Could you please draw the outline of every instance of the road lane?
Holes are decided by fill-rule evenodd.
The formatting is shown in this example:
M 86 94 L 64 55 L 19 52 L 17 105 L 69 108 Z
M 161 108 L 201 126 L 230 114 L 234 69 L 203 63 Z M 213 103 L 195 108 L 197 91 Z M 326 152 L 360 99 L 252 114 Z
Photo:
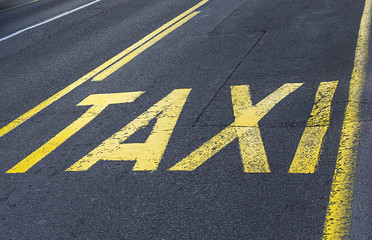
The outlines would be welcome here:
M 356 39 L 364 2 L 334 1 L 294 2 L 284 1 L 210 1 L 199 9 L 200 13 L 147 49 L 101 81 L 87 81 L 0 139 L 1 195 L 1 230 L 7 238 L 54 238 L 195 239 L 320 239 L 323 235 L 323 228 L 337 153 L 350 76 L 353 66 Z M 57 92 L 167 22 L 198 3 L 198 1 L 152 1 L 105 1 L 105 10 L 99 5 L 67 20 L 68 29 L 59 20 L 42 31 L 40 43 L 34 42 L 19 53 L 13 49 L 2 55 L 1 69 L 4 79 L 1 96 L 2 108 L 0 119 L 3 126 Z M 132 103 L 109 105 L 92 120 L 27 172 L 22 174 L 4 173 L 80 118 L 91 106 L 75 106 L 81 101 L 97 94 L 145 92 Z M 318 163 L 313 174 L 288 173 L 310 121 L 315 121 L 314 127 L 326 128 L 322 151 L 316 151 L 319 156 Z M 232 129 L 224 143 L 224 147 L 217 149 L 194 172 L 168 171 L 225 129 Z M 265 154 L 270 173 L 244 173 L 245 166 L 253 161 L 244 157 L 244 149 L 254 142 L 259 143 Z M 64 171 L 87 157 L 96 158 L 96 162 L 86 171 Z M 142 169 L 138 166 L 144 158 L 156 155 L 158 169 Z M 276 91 L 285 84 L 297 87 L 293 92 L 280 99 L 276 98 Z M 268 95 L 274 99 L 271 108 L 262 107 Z M 55 26 L 63 31 L 52 31 Z
M 150 47 L 165 36 L 179 27 L 200 12 L 192 12 L 207 2 L 206 0 L 201 2 L 162 26 L 139 41 L 102 64 L 79 79 L 30 110 L 25 113 L 7 125 L 0 129 L 0 138 L 14 129 L 51 104 L 92 78 L 93 77 L 92 81 L 101 81 L 123 66 L 143 51 Z M 87 4 L 82 7 L 88 6 Z M 96 2 L 92 2 L 91 4 Z
M 78 8 L 93 2 L 88 0 L 70 1 L 37 0 L 39 1 L 11 1 L 13 2 L 5 1 L 3 9 L 0 13 L 0 39 L 4 40 L 8 37 L 11 37 L 14 33 L 21 32 L 26 29 L 39 24 L 47 21 L 56 17 L 57 16 Z
M 1 3 L 1 8 L 0 12 L 3 12 L 13 10 L 13 9 L 28 5 L 29 4 L 35 3 L 39 0 L 34 0 L 26 2 L 22 3 L 18 3 L 17 5 L 17 3 L 13 1 L 12 3 L 11 1 L 11 5 L 6 5 L 8 4 Z

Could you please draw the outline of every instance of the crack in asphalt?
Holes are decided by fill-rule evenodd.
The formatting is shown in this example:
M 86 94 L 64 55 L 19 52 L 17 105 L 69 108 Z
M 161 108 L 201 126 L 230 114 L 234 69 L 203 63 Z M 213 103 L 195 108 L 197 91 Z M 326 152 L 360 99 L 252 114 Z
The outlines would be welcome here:
M 226 78 L 219 88 L 215 93 L 208 103 L 203 109 L 192 125 L 192 127 L 196 126 L 196 124 L 202 116 L 206 110 L 210 105 L 213 100 L 223 88 L 226 84 L 228 81 L 237 70 L 247 57 L 253 50 L 262 39 L 266 33 L 267 32 L 266 30 L 262 30 L 262 32 L 259 38 L 258 39 L 247 52 L 243 57 L 241 60 L 235 67 L 232 71 Z
M 247 2 L 246 0 L 244 3 L 243 3 L 230 14 L 217 25 L 212 31 L 208 32 L 208 35 L 212 33 L 220 26 L 229 18 L 244 6 Z

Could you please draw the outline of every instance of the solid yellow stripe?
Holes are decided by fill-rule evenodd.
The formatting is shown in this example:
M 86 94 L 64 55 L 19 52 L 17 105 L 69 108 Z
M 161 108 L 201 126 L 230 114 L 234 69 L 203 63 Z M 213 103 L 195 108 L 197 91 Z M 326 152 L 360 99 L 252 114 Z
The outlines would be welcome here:
M 3 12 L 11 10 L 16 8 L 30 4 L 38 1 L 39 0 L 35 0 L 22 4 L 6 9 L 2 10 L 1 9 L 0 13 Z
M 337 81 L 330 82 L 322 82 L 319 87 L 316 94 L 315 99 L 315 103 L 312 110 L 311 115 L 308 121 L 300 141 L 294 158 L 289 170 L 289 173 L 314 173 L 318 164 L 319 159 L 323 143 L 323 140 L 329 125 L 331 109 L 331 105 L 334 94 L 337 87 Z
M 210 0 L 204 0 L 199 3 L 183 13 L 173 19 L 160 27 L 154 31 L 143 38 L 139 41 L 123 51 L 104 63 L 106 68 L 113 64 L 145 43 L 157 35 L 161 32 L 168 28 L 178 21 L 186 16 L 209 1 Z M 104 80 L 97 77 L 91 80 L 94 81 L 99 81 Z
M 360 116 L 360 104 L 366 76 L 366 69 L 368 58 L 368 48 L 370 32 L 370 27 L 372 7 L 372 0 L 366 0 L 360 26 L 355 54 L 354 67 L 350 83 L 348 104 L 346 108 L 336 166 L 334 174 L 326 217 L 323 235 L 323 239 L 349 239 L 350 235 L 352 203 L 357 155 L 361 127 Z
M 90 79 L 94 76 L 108 67 L 120 59 L 124 56 L 132 51 L 165 29 L 189 14 L 201 6 L 205 4 L 209 0 L 204 0 L 199 3 L 193 7 L 183 13 L 162 26 L 142 39 L 138 42 L 133 45 L 115 56 L 101 65 L 79 79 L 60 91 L 38 105 L 25 113 L 7 125 L 0 129 L 0 138 L 2 137 L 38 113 L 42 110 L 61 98 L 65 95 Z
M 32 117 L 42 110 L 68 93 L 88 80 L 93 76 L 96 74 L 92 74 L 93 71 L 83 77 L 79 79 L 54 95 L 41 103 L 27 112 L 22 115 L 7 125 L 0 129 L 0 137 L 2 137 Z
M 47 142 L 42 146 L 35 151 L 12 168 L 5 173 L 24 173 L 33 166 L 53 151 L 64 142 L 73 135 L 95 118 L 95 117 L 107 107 L 107 105 L 94 105 L 87 110 L 83 115 Z
M 112 65 L 96 76 L 94 78 L 92 81 L 101 81 L 116 71 L 130 61 L 135 57 L 150 47 L 164 37 L 188 21 L 200 12 L 194 12 L 189 15 L 159 34 L 147 42 L 136 49 L 119 61 Z

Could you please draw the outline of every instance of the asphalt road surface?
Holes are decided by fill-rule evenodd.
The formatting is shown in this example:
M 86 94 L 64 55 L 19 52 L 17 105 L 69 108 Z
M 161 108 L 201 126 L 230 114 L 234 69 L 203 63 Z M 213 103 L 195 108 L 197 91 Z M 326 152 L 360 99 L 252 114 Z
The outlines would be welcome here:
M 371 62 L 365 75 L 363 66 L 367 65 L 370 16 L 368 14 L 369 0 L 313 0 L 303 1 L 281 0 L 177 0 L 95 0 L 20 0 L 14 1 L 0 0 L 0 239 L 320 239 L 371 239 L 371 136 L 371 99 L 372 93 Z M 362 101 L 350 94 L 360 79 L 366 83 Z M 348 167 L 342 163 L 344 158 L 353 160 Z

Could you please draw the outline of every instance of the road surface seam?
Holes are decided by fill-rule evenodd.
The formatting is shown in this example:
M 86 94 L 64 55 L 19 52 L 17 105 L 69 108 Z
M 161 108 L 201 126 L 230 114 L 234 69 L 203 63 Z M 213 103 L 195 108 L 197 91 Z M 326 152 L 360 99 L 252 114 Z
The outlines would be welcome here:
M 262 34 L 261 35 L 258 39 L 253 45 L 247 52 L 243 57 L 239 63 L 235 66 L 231 73 L 227 76 L 225 80 L 218 89 L 213 96 L 208 102 L 196 119 L 192 125 L 192 127 L 198 126 L 196 124 L 202 116 L 206 110 L 210 105 L 213 100 L 226 84 L 231 77 L 236 71 L 247 57 L 253 50 L 257 45 L 263 38 L 266 33 L 266 30 L 262 30 Z
M 217 25 L 213 30 L 208 33 L 208 34 L 211 33 L 212 33 L 220 26 L 229 18 L 234 14 L 246 4 L 248 2 L 245 2 L 243 3 L 230 14 Z

